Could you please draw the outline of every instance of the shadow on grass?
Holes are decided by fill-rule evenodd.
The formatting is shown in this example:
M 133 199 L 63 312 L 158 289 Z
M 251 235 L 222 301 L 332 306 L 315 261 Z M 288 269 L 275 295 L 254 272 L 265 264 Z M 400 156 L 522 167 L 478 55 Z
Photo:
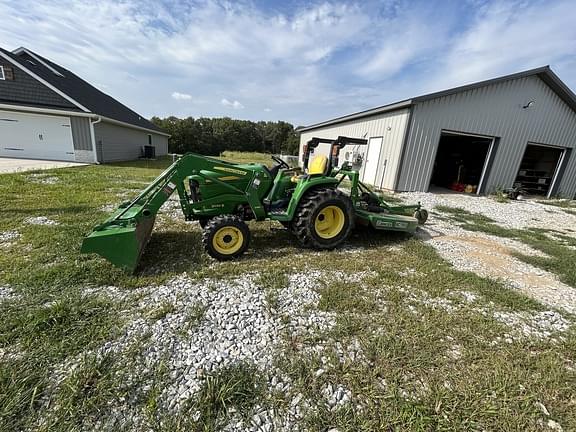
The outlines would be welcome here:
M 360 226 L 355 228 L 348 240 L 347 245 L 353 247 L 362 247 L 369 248 L 385 246 L 394 246 L 399 245 L 415 237 L 414 234 L 403 232 L 381 230 L 377 230 L 370 227 L 364 227 Z
M 148 244 L 145 249 L 136 272 L 138 276 L 145 276 L 172 273 L 179 273 L 193 270 L 197 270 L 207 263 L 207 258 L 204 252 L 201 240 L 201 232 L 197 231 L 165 231 L 163 232 L 154 232 Z
M 250 247 L 253 258 L 259 259 L 271 257 L 280 250 L 286 249 L 286 254 L 309 251 L 319 252 L 313 249 L 303 248 L 298 242 L 296 238 L 287 229 L 279 228 L 274 228 L 266 231 L 258 231 L 252 238 L 252 242 Z M 409 240 L 414 237 L 412 234 L 399 232 L 387 231 L 380 231 L 365 227 L 356 227 L 352 232 L 350 236 L 344 244 L 334 250 L 335 253 L 342 249 L 353 248 L 368 249 L 385 246 L 392 246 L 399 245 Z
M 5 210 L 0 210 L 0 218 L 4 217 L 8 218 L 14 215 L 33 216 L 46 216 L 46 214 L 73 214 L 82 213 L 82 214 L 94 211 L 94 208 L 90 206 L 85 205 L 83 206 L 75 206 L 53 207 L 44 207 L 40 206 L 31 208 L 18 208 L 20 209 L 9 208 Z
M 147 159 L 140 159 L 132 161 L 118 162 L 107 163 L 102 166 L 109 167 L 121 167 L 123 168 L 128 167 L 133 168 L 156 169 L 165 169 L 173 163 L 172 157 L 167 156 L 163 156 L 153 160 Z

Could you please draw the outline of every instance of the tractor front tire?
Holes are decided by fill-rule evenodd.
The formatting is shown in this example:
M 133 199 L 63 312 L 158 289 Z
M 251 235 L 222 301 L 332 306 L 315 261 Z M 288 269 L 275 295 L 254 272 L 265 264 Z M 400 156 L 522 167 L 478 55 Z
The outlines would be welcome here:
M 234 259 L 241 255 L 247 250 L 250 240 L 250 231 L 247 225 L 240 217 L 231 215 L 222 215 L 210 219 L 205 225 L 202 236 L 202 241 L 205 251 L 212 257 L 218 260 L 223 261 Z
M 306 194 L 301 200 L 292 223 L 292 231 L 302 246 L 317 249 L 332 249 L 342 244 L 349 236 L 354 224 L 354 212 L 351 199 L 340 191 L 336 189 L 327 188 L 314 190 Z

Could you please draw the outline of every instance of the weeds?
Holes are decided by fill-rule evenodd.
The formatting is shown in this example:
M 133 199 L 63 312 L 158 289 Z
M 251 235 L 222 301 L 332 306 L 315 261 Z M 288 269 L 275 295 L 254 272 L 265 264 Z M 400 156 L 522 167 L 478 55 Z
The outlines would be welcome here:
M 37 352 L 50 359 L 60 359 L 73 355 L 98 344 L 110 338 L 117 326 L 118 322 L 114 307 L 111 302 L 98 298 L 85 298 L 75 295 L 70 295 L 46 304 L 13 302 L 2 307 L 2 320 L 0 320 L 0 347 L 17 346 L 26 353 Z
M 320 252 L 299 249 L 286 231 L 272 231 L 269 224 L 250 223 L 254 245 L 244 259 L 223 263 L 209 262 L 198 249 L 200 232 L 197 225 L 173 220 L 157 225 L 137 276 L 123 274 L 101 259 L 77 253 L 83 235 L 106 214 L 101 207 L 133 196 L 170 161 L 162 160 L 59 170 L 57 183 L 31 186 L 21 174 L 0 176 L 0 204 L 4 208 L 0 231 L 17 230 L 23 235 L 12 245 L 0 250 L 0 285 L 9 285 L 18 296 L 0 304 L 0 430 L 135 430 L 141 427 L 127 418 L 113 424 L 117 407 L 140 413 L 146 427 L 160 431 L 220 431 L 233 420 L 242 419 L 247 426 L 257 405 L 286 413 L 299 393 L 311 408 L 302 410 L 301 429 L 354 431 L 397 430 L 541 430 L 539 420 L 556 419 L 566 431 L 576 429 L 574 371 L 576 336 L 573 329 L 544 340 L 517 337 L 516 329 L 493 318 L 491 311 L 537 314 L 544 306 L 497 282 L 455 270 L 428 245 L 408 235 L 357 230 L 343 250 Z M 290 381 L 290 389 L 268 392 L 265 376 L 276 371 L 260 371 L 247 364 L 235 364 L 207 376 L 200 391 L 191 397 L 181 412 L 168 412 L 162 401 L 162 390 L 174 383 L 168 357 L 137 377 L 133 372 L 146 354 L 142 340 L 136 340 L 133 347 L 113 355 L 89 354 L 116 337 L 128 304 L 80 294 L 86 285 L 113 285 L 122 289 L 159 283 L 185 270 L 191 278 L 228 278 L 258 274 L 256 283 L 263 289 L 273 315 L 280 291 L 286 288 L 291 274 L 317 271 L 351 275 L 368 274 L 358 282 L 318 281 L 319 309 L 335 315 L 335 326 L 319 334 L 289 338 L 277 353 L 275 365 Z M 524 257 L 574 283 L 572 238 L 555 231 L 506 229 L 483 216 L 447 207 L 437 209 L 467 229 L 518 239 L 547 254 L 546 258 Z M 151 319 L 161 319 L 170 313 L 184 313 L 186 334 L 178 334 L 178 343 L 186 343 L 187 332 L 203 322 L 206 307 L 196 304 L 178 310 L 173 303 L 163 303 L 151 311 Z M 322 392 L 328 385 L 350 389 L 351 401 L 333 410 Z M 21 224 L 25 218 L 40 215 L 59 221 L 58 226 L 33 226 Z M 467 303 L 458 295 L 464 290 L 474 293 L 475 300 Z M 55 383 L 56 368 L 72 364 L 65 374 Z M 252 156 L 225 154 L 241 162 L 254 161 Z M 541 402 L 550 412 L 549 418 L 534 406 Z M 38 202 L 38 187 L 42 187 L 43 200 Z
M 156 321 L 160 320 L 164 318 L 169 314 L 174 312 L 176 308 L 175 308 L 174 304 L 168 302 L 164 302 L 159 305 L 153 308 L 152 310 L 148 311 L 147 315 L 151 320 Z
M 549 199 L 547 200 L 540 200 L 536 201 L 537 203 L 552 206 L 559 207 L 565 209 L 576 209 L 576 201 L 574 200 L 559 200 Z
M 40 402 L 45 393 L 48 384 L 49 376 L 46 362 L 40 358 L 24 355 L 20 355 L 12 359 L 0 361 L 0 431 L 12 431 L 21 430 L 30 425 L 30 419 L 34 417 L 41 404 Z
M 254 405 L 261 399 L 264 391 L 264 384 L 259 377 L 258 371 L 251 365 L 240 363 L 219 370 L 216 374 L 207 376 L 205 382 L 197 395 L 188 401 L 185 415 L 177 419 L 173 419 L 171 426 L 179 430 L 220 431 L 229 419 L 229 414 L 232 409 L 241 414 L 248 414 Z
M 256 280 L 256 284 L 264 288 L 266 300 L 269 307 L 276 309 L 278 306 L 278 296 L 281 290 L 285 288 L 288 284 L 288 278 L 284 269 L 278 268 L 273 268 L 268 271 L 262 272 Z
M 518 240 L 537 250 L 543 252 L 546 256 L 531 256 L 519 253 L 513 254 L 518 258 L 527 263 L 557 274 L 563 283 L 576 287 L 576 269 L 573 264 L 576 260 L 576 242 L 572 237 L 563 236 L 554 230 L 546 230 L 533 228 L 529 229 L 515 229 L 505 228 L 497 224 L 491 219 L 479 214 L 471 213 L 461 209 L 439 206 L 436 209 L 449 215 L 450 219 L 458 223 L 463 228 L 470 231 L 477 231 L 501 237 Z
M 92 354 L 84 357 L 79 364 L 61 384 L 55 398 L 55 405 L 58 409 L 50 416 L 45 429 L 49 431 L 57 429 L 64 431 L 79 428 L 97 429 L 101 414 L 117 404 L 118 394 L 116 390 L 118 386 L 115 380 L 115 358 L 109 354 L 100 357 Z M 108 422 L 112 419 L 108 418 L 104 422 Z
M 188 333 L 200 324 L 205 315 L 206 311 L 206 307 L 200 304 L 196 304 L 191 307 L 185 314 L 185 321 L 179 329 L 178 332 L 183 337 L 187 337 Z

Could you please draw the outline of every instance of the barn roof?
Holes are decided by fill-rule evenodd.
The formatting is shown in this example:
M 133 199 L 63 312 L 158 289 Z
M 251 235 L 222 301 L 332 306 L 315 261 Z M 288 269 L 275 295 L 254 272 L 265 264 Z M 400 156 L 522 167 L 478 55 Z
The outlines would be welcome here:
M 298 129 L 298 132 L 304 132 L 322 127 L 385 113 L 407 108 L 417 103 L 466 91 L 471 90 L 506 81 L 518 79 L 533 76 L 537 76 L 543 80 L 569 107 L 576 111 L 576 96 L 548 66 L 544 66 L 538 68 L 532 69 L 517 73 L 503 76 L 432 93 L 427 94 L 374 108 L 354 113 L 318 123 Z

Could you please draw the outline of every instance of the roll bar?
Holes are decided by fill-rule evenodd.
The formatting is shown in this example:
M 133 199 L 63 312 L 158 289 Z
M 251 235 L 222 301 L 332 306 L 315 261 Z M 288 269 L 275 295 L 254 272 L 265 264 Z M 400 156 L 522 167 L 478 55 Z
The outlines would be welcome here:
M 338 166 L 339 153 L 341 149 L 350 144 L 355 145 L 365 145 L 369 142 L 365 139 L 340 136 L 336 139 L 331 139 L 314 137 L 305 144 L 303 150 L 303 168 L 306 169 L 308 165 L 310 154 L 320 143 L 330 144 L 330 166 Z

